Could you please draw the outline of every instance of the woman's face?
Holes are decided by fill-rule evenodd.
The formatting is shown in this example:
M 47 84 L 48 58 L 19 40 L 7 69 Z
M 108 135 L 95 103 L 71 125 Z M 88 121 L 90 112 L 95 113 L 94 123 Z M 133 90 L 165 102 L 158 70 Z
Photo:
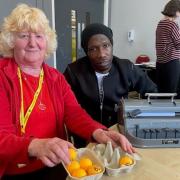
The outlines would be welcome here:
M 35 66 L 41 66 L 45 58 L 46 51 L 47 47 L 47 41 L 44 33 L 40 32 L 34 33 L 36 32 L 30 32 L 22 31 L 24 32 L 19 32 L 15 33 L 14 46 L 14 57 L 17 63 L 17 64 Z
M 110 70 L 112 63 L 112 57 L 113 59 L 112 52 L 112 45 L 109 39 L 109 38 L 102 34 L 97 34 L 99 35 L 93 35 L 90 39 L 88 43 L 88 53 L 87 53 L 93 67 L 95 71 L 102 73 L 106 73 Z

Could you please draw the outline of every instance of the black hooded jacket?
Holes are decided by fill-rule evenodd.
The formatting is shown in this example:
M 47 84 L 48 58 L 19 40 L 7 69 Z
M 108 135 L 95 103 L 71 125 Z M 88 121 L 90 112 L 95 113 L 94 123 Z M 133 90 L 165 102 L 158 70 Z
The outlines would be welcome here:
M 100 99 L 97 79 L 94 71 L 87 56 L 86 56 L 68 65 L 64 73 L 65 76 L 75 94 L 78 101 L 81 105 L 91 116 L 94 119 L 109 127 L 116 123 L 117 123 L 117 114 L 115 111 L 115 107 L 119 102 L 122 97 L 127 98 L 128 96 L 128 92 L 132 91 L 136 91 L 143 95 L 148 92 L 157 92 L 157 87 L 140 68 L 136 67 L 132 62 L 126 59 L 120 59 L 114 56 L 113 55 L 112 66 L 109 72 L 109 75 L 104 77 L 103 82 L 103 90 L 104 95 L 102 113 L 102 118 L 101 120 Z

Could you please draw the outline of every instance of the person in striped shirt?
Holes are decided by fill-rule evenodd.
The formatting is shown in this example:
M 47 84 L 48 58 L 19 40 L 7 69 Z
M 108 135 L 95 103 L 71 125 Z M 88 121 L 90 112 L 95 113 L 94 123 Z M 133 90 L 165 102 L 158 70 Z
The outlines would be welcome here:
M 163 11 L 161 12 L 164 16 L 162 20 L 158 23 L 156 31 L 156 52 L 157 60 L 156 64 L 157 76 L 157 83 L 158 89 L 160 93 L 178 93 L 177 98 L 180 98 L 180 89 L 178 89 L 178 85 L 180 88 L 180 30 L 177 22 L 179 17 L 180 17 L 180 1 L 178 0 L 170 0 L 165 6 Z

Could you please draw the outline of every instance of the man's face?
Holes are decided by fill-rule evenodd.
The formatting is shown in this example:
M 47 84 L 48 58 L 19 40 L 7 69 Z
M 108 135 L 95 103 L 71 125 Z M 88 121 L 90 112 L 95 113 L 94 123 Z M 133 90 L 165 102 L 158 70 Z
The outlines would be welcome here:
M 108 73 L 111 67 L 113 55 L 112 54 L 112 45 L 109 39 L 109 38 L 102 34 L 96 34 L 98 35 L 93 35 L 90 39 L 88 43 L 88 49 L 87 54 L 93 67 L 95 71 L 102 73 Z

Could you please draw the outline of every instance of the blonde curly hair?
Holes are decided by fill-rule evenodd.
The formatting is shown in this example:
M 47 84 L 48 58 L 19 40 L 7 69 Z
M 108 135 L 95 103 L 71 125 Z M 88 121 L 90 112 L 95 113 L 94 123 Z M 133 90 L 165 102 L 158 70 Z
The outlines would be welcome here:
M 5 57 L 13 57 L 14 39 L 15 32 L 29 31 L 32 32 L 38 32 L 43 29 L 43 34 L 44 32 L 47 40 L 47 46 L 46 55 L 44 56 L 48 57 L 51 54 L 56 50 L 57 46 L 56 32 L 50 27 L 49 22 L 44 12 L 36 7 L 32 7 L 26 4 L 20 4 L 15 8 L 13 9 L 9 16 L 5 17 L 2 26 L 0 36 L 0 54 L 1 54 Z

